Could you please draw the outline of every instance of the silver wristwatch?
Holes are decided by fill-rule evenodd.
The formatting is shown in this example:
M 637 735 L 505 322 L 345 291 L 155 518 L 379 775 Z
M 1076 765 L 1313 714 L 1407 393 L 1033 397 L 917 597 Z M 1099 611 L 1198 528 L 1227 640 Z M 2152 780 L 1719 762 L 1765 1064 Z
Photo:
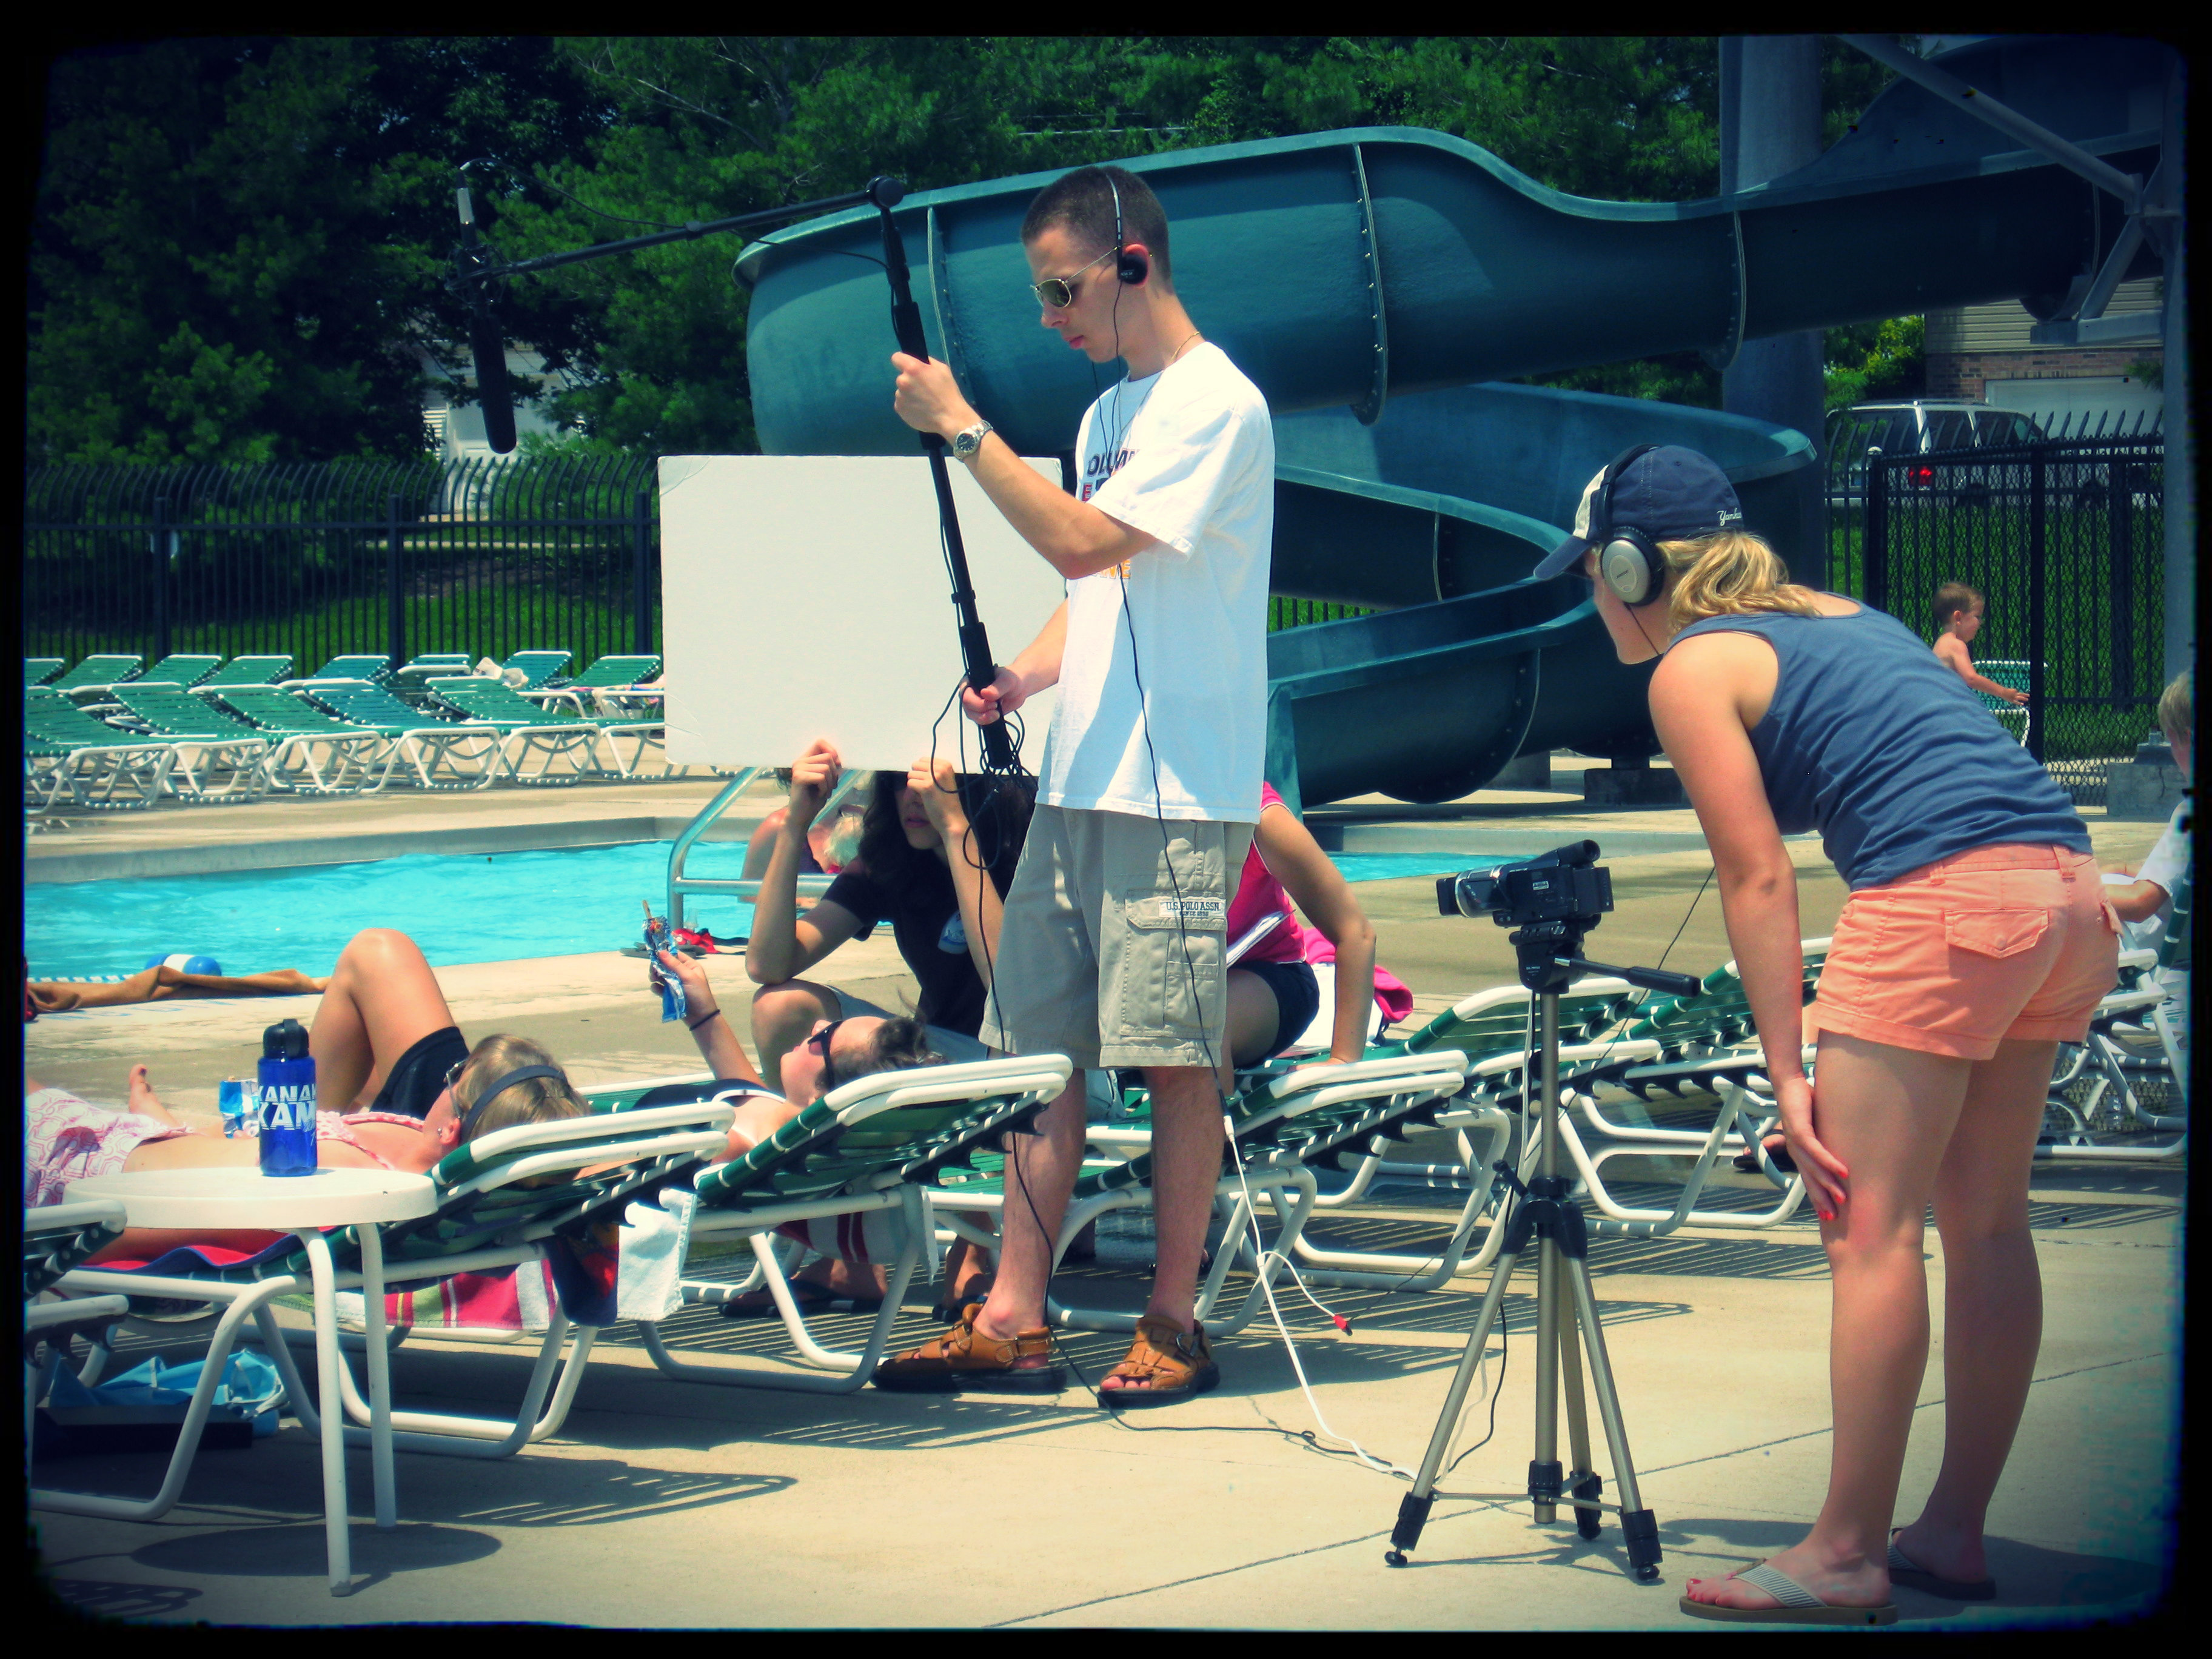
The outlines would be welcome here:
M 980 451 L 985 436 L 995 429 L 990 422 L 979 419 L 975 423 L 956 434 L 951 442 L 951 451 L 956 458 L 964 462 L 972 460 Z

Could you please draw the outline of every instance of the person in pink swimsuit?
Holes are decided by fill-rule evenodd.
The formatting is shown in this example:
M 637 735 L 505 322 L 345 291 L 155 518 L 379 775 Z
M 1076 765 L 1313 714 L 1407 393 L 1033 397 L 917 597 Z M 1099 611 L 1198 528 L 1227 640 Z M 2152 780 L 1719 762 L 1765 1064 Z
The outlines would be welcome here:
M 1343 875 L 1272 786 L 1262 783 L 1261 815 L 1228 915 L 1227 933 L 1231 948 L 1271 917 L 1273 924 L 1243 951 L 1228 975 L 1230 1052 L 1236 1066 L 1251 1066 L 1283 1051 L 1301 1036 L 1318 1010 L 1318 987 L 1312 965 L 1336 964 L 1330 1060 L 1348 1061 L 1362 1057 L 1380 1009 L 1385 1026 L 1406 1017 L 1413 1008 L 1412 992 L 1375 963 L 1375 933 Z

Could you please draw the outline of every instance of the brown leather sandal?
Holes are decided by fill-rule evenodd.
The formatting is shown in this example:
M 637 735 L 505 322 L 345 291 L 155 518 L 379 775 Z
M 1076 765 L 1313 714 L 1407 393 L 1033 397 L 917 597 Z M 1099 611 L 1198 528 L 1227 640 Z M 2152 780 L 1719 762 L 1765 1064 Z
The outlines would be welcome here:
M 1127 1358 L 1109 1374 L 1139 1386 L 1100 1389 L 1101 1399 L 1113 1408 L 1146 1407 L 1170 1403 L 1209 1391 L 1219 1384 L 1219 1371 L 1200 1324 L 1186 1334 L 1164 1318 L 1146 1316 L 1139 1320 L 1136 1339 Z
M 983 1305 L 976 1302 L 963 1308 L 957 1322 L 943 1335 L 908 1353 L 882 1363 L 872 1376 L 873 1385 L 887 1391 L 947 1393 L 972 1389 L 1006 1392 L 1058 1393 L 1066 1386 L 1065 1368 L 1050 1359 L 1051 1334 L 1044 1327 L 1022 1332 L 1011 1340 L 993 1339 L 976 1331 L 975 1322 Z

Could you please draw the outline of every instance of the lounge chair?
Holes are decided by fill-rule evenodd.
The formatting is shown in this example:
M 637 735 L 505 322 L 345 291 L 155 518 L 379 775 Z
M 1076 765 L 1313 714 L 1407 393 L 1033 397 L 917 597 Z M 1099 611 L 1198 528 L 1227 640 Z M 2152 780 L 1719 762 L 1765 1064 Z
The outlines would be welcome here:
M 122 1235 L 125 1228 L 123 1206 L 112 1200 L 92 1200 L 43 1206 L 25 1212 L 22 1240 L 24 1312 L 24 1419 L 27 1472 L 31 1466 L 36 1402 L 60 1366 L 70 1362 L 69 1333 L 88 1328 L 95 1334 L 88 1363 L 76 1372 L 77 1381 L 88 1386 L 95 1383 L 111 1351 L 111 1327 L 129 1311 L 126 1297 L 61 1298 L 49 1294 L 60 1279 L 92 1254 Z M 42 1364 L 37 1352 L 42 1344 L 47 1352 Z
M 61 672 L 65 665 L 64 659 L 27 658 L 24 659 L 25 683 L 26 687 L 43 684 Z
M 167 686 L 144 686 L 133 684 L 117 687 L 114 693 L 125 717 L 148 735 L 174 745 L 177 752 L 167 782 L 179 799 L 195 804 L 234 804 L 259 799 L 267 787 L 266 761 L 272 745 L 265 733 L 208 703 L 204 696 Z
M 396 741 L 379 732 L 333 718 L 296 693 L 270 686 L 231 686 L 211 689 L 201 695 L 214 698 L 268 736 L 274 744 L 264 763 L 269 787 L 289 793 L 337 795 L 380 790 L 398 760 Z
M 161 799 L 178 756 L 173 744 L 126 733 L 77 708 L 53 687 L 26 687 L 24 704 L 25 805 L 31 811 L 143 809 Z
M 690 1240 L 747 1240 L 757 1261 L 753 1277 L 736 1285 L 686 1282 L 686 1300 L 716 1304 L 758 1281 L 766 1285 L 806 1371 L 680 1360 L 665 1347 L 657 1322 L 638 1325 L 647 1350 L 663 1371 L 690 1381 L 818 1393 L 848 1393 L 863 1387 L 884 1352 L 912 1273 L 933 1242 L 927 1184 L 951 1167 L 975 1164 L 1006 1133 L 1021 1129 L 1065 1087 L 1071 1067 L 1062 1056 L 1042 1054 L 878 1073 L 843 1085 L 743 1156 L 702 1170 L 693 1180 L 699 1203 L 690 1224 Z M 888 1269 L 888 1290 L 863 1347 L 858 1352 L 827 1350 L 814 1339 L 792 1297 L 785 1268 L 774 1247 L 776 1228 L 822 1217 L 854 1218 L 896 1211 L 901 1245 Z
M 222 662 L 221 655 L 171 653 L 144 672 L 127 676 L 123 682 L 143 685 L 165 684 L 189 690 L 214 673 Z M 68 689 L 67 695 L 81 707 L 105 713 L 105 708 L 113 708 L 112 684 L 80 684 Z
M 307 678 L 282 682 L 285 690 L 296 690 L 317 681 L 361 681 L 374 684 L 385 681 L 390 675 L 390 659 L 381 653 L 335 655 Z
M 386 683 L 395 693 L 410 702 L 419 703 L 428 696 L 428 683 L 431 678 L 465 675 L 471 672 L 472 660 L 465 653 L 421 653 L 391 672 Z
M 510 655 L 501 665 L 501 676 L 517 672 L 524 677 L 519 690 L 527 691 L 542 688 L 559 675 L 573 658 L 573 652 L 567 650 L 537 649 L 520 651 Z
M 501 748 L 510 779 L 519 783 L 568 784 L 588 774 L 633 779 L 647 745 L 662 738 L 665 723 L 659 718 L 585 716 L 538 707 L 501 682 L 485 678 L 440 678 L 428 682 L 430 693 L 465 719 L 500 727 L 503 733 Z M 550 771 L 553 763 L 564 758 L 573 769 L 565 774 Z M 621 752 L 619 738 L 631 738 L 634 746 L 626 760 Z M 535 759 L 535 769 L 526 771 L 526 763 Z
M 501 731 L 489 725 L 456 723 L 405 703 L 387 689 L 362 682 L 316 682 L 305 686 L 303 694 L 348 726 L 377 733 L 395 745 L 374 787 L 381 789 L 403 762 L 417 787 L 428 790 L 483 789 L 495 780 L 501 766 Z
M 2023 746 L 2028 743 L 2032 730 L 2033 714 L 2027 706 L 1978 691 L 1980 701 Z M 1975 665 L 1984 677 L 2008 689 L 2024 693 L 2030 690 L 2031 663 L 2025 660 L 1985 659 Z
M 291 677 L 295 659 L 289 654 L 244 655 L 234 658 L 199 684 L 200 689 L 211 690 L 227 686 L 275 684 Z
M 2189 1100 L 2189 1042 L 2185 1030 L 2178 1030 L 2166 1006 L 2172 997 L 2164 975 L 2188 972 L 2192 873 L 2185 872 L 2173 896 L 2173 909 L 2158 949 L 2122 951 L 2118 981 L 2099 1005 L 2084 1044 L 2063 1046 L 2047 1095 L 2045 1131 L 2036 1157 L 2059 1161 L 2179 1160 L 2185 1157 Z M 2156 1109 L 2144 1099 L 2145 1085 L 2156 1083 L 2166 1097 Z M 2171 1140 L 2147 1143 L 2133 1137 L 2142 1132 L 2173 1135 Z M 2130 1139 L 2100 1142 L 2098 1134 L 2118 1131 Z
M 179 1499 L 225 1360 L 251 1319 L 283 1379 L 290 1408 L 309 1431 L 321 1433 L 324 1413 L 342 1411 L 356 1425 L 368 1425 L 371 1412 L 337 1344 L 337 1293 L 361 1288 L 362 1263 L 380 1261 L 387 1290 L 537 1263 L 556 1233 L 577 1233 L 724 1143 L 731 1109 L 711 1101 L 613 1115 L 595 1115 L 493 1132 L 453 1151 L 428 1173 L 440 1201 L 434 1213 L 417 1220 L 305 1235 L 223 1266 L 212 1265 L 222 1251 L 174 1252 L 149 1265 L 75 1267 L 52 1286 L 67 1296 L 183 1299 L 218 1308 L 198 1385 L 159 1491 L 145 1498 L 33 1489 L 32 1507 L 118 1519 L 155 1520 Z M 597 1331 L 581 1325 L 556 1384 L 554 1373 L 573 1326 L 556 1307 L 516 1418 L 506 1420 L 393 1411 L 389 1443 L 398 1449 L 483 1457 L 505 1456 L 556 1431 L 567 1414 Z M 305 1293 L 313 1297 L 322 1387 L 313 1405 L 273 1313 L 276 1297 Z M 368 1310 L 369 1363 L 380 1364 L 385 1309 Z M 373 1443 L 368 1426 L 344 1426 L 346 1443 Z M 326 1504 L 342 1515 L 343 1487 L 325 1492 Z
M 1198 1291 L 1194 1313 L 1212 1336 L 1231 1336 L 1261 1313 L 1289 1255 L 1302 1251 L 1303 1231 L 1313 1214 L 1319 1184 L 1307 1148 L 1340 1114 L 1369 1112 L 1383 1118 L 1449 1100 L 1463 1086 L 1467 1061 L 1455 1049 L 1375 1056 L 1343 1065 L 1304 1067 L 1261 1076 L 1232 1100 L 1225 1116 L 1238 1158 L 1225 1154 L 1213 1201 L 1224 1226 L 1212 1266 Z M 1094 1129 L 1092 1136 L 1110 1155 L 1086 1159 L 1054 1246 L 1054 1265 L 1082 1230 L 1109 1212 L 1150 1204 L 1153 1165 L 1146 1136 L 1132 1140 Z M 1006 1200 L 1002 1158 L 976 1158 L 977 1176 L 951 1173 L 932 1196 L 939 1211 L 1001 1212 Z M 1062 1327 L 1096 1330 L 1133 1330 L 1136 1315 L 1073 1307 L 1051 1297 L 1046 1316 Z M 1222 1305 L 1226 1273 L 1240 1260 L 1252 1271 L 1254 1282 L 1233 1308 Z M 1278 1223 L 1263 1254 L 1253 1249 L 1250 1230 L 1264 1198 Z M 951 1220 L 949 1231 L 992 1247 L 964 1221 Z
M 144 659 L 138 655 L 107 654 L 88 656 L 52 684 L 51 689 L 65 695 L 82 687 L 115 685 L 137 678 Z
M 620 714 L 626 712 L 621 699 L 605 694 L 632 687 L 660 673 L 661 658 L 653 654 L 604 654 L 580 674 L 568 679 L 556 679 L 542 687 L 524 689 L 524 695 L 540 702 L 562 702 L 579 713 Z

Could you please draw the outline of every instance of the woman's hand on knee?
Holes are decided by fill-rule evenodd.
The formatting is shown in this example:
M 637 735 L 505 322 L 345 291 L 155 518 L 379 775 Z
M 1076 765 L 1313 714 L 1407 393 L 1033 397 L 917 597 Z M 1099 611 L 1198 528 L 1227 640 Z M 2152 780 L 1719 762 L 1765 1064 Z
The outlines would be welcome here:
M 1775 1080 L 1775 1096 L 1791 1158 L 1805 1182 L 1807 1192 L 1822 1221 L 1832 1220 L 1842 1212 L 1847 1199 L 1848 1168 L 1819 1139 L 1815 1128 L 1815 1097 L 1811 1081 L 1802 1073 Z

